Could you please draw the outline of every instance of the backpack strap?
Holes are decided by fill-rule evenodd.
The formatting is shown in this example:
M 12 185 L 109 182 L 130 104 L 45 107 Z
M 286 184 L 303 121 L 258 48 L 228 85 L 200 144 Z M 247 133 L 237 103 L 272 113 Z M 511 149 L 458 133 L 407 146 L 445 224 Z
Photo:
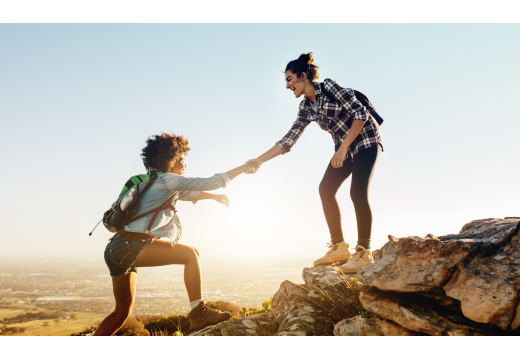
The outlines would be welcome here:
M 321 83 L 320 84 L 320 88 L 323 94 L 333 102 L 336 103 L 337 101 L 333 95 L 326 89 L 323 82 Z
M 161 211 L 165 210 L 169 208 L 173 210 L 175 214 L 177 212 L 173 204 L 175 200 L 178 193 L 179 192 L 176 192 L 164 202 L 160 206 L 156 208 L 139 215 L 133 218 L 128 221 L 128 224 L 132 222 L 145 217 L 151 214 L 155 214 L 154 215 L 150 221 L 146 231 L 147 235 L 151 229 L 151 228 L 159 213 Z
M 136 185 L 136 190 L 137 188 L 138 193 L 137 197 L 140 198 L 140 196 L 144 195 L 144 194 L 158 178 L 157 173 L 156 171 L 152 171 L 147 183 L 144 188 L 141 192 L 141 194 L 139 194 L 139 186 L 141 183 Z
M 356 99 L 361 102 L 361 104 L 367 108 L 367 109 L 377 122 L 380 126 L 382 124 L 384 120 L 377 112 L 367 97 L 362 93 L 358 91 L 353 89 Z M 333 102 L 337 103 L 338 102 L 336 98 L 325 88 L 324 83 L 320 83 L 320 88 L 323 94 Z

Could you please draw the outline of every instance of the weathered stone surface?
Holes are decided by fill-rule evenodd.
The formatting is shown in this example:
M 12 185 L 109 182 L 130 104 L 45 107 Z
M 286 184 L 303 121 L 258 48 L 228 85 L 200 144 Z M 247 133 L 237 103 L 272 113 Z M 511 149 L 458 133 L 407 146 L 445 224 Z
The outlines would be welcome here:
M 390 291 L 413 292 L 440 292 L 440 288 L 450 277 L 456 264 L 472 256 L 476 249 L 471 240 L 456 240 L 445 243 L 433 237 L 419 237 L 415 236 L 398 239 L 390 235 L 389 240 L 381 249 L 382 255 L 381 259 L 360 269 L 357 274 L 359 280 L 369 286 L 376 287 L 381 290 Z
M 477 220 L 465 225 L 459 234 L 442 236 L 438 238 L 430 234 L 425 237 L 412 236 L 398 239 L 390 235 L 389 240 L 381 250 L 381 258 L 373 264 L 368 265 L 359 270 L 357 275 L 358 279 L 367 285 L 386 291 L 435 293 L 439 295 L 445 295 L 441 288 L 452 276 L 455 269 L 459 263 L 467 263 L 478 254 L 499 246 L 513 234 L 519 222 L 519 218 L 507 218 L 505 219 L 489 219 Z
M 294 303 L 290 303 L 286 316 L 277 318 L 280 324 L 277 335 L 280 336 L 305 336 L 328 335 L 332 335 L 333 328 L 334 324 L 327 315 L 327 314 L 320 310 L 317 310 L 311 306 L 304 306 Z
M 443 286 L 447 295 L 455 299 L 460 300 L 462 312 L 466 317 L 480 323 L 485 323 L 497 326 L 505 330 L 511 327 L 512 331 L 520 327 L 519 311 L 520 277 L 520 234 L 517 234 L 495 251 L 490 251 L 484 254 L 480 254 L 467 264 L 458 264 L 457 269 L 450 281 Z
M 382 258 L 382 254 L 381 249 L 377 249 L 372 252 L 373 260 L 376 261 L 380 260 Z
M 284 281 L 280 286 L 279 290 L 275 293 L 273 297 L 271 302 L 271 306 L 273 313 L 280 313 L 284 312 L 286 307 L 287 303 L 292 302 L 300 303 L 301 304 L 308 303 L 307 296 L 309 289 L 304 285 L 300 285 L 293 283 L 289 281 Z
M 326 287 L 335 286 L 345 282 L 347 280 L 351 280 L 354 276 L 351 274 L 344 275 L 338 267 L 334 266 L 318 265 L 320 266 L 316 266 L 303 269 L 302 277 L 306 284 L 308 288 L 321 287 Z
M 503 241 L 511 237 L 516 231 L 516 229 L 520 221 L 520 217 L 507 217 L 503 219 L 492 218 L 476 220 L 470 222 L 464 225 L 459 233 L 460 234 L 452 234 L 443 236 L 439 236 L 439 240 L 446 241 L 464 239 L 470 239 L 474 242 L 479 243 L 488 243 L 499 244 Z
M 274 319 L 272 312 L 263 313 L 247 317 L 239 318 L 227 321 L 221 323 L 190 334 L 190 336 L 248 336 L 263 335 L 264 328 L 270 327 Z
M 303 278 L 306 283 L 306 287 L 311 290 L 307 293 L 307 298 L 313 305 L 313 307 L 324 311 L 330 315 L 332 321 L 336 322 L 342 319 L 353 317 L 361 313 L 363 309 L 359 301 L 359 293 L 364 290 L 363 284 L 358 281 L 350 274 L 344 275 L 339 268 L 334 266 L 317 266 L 303 269 Z
M 360 300 L 364 308 L 382 317 L 393 321 L 399 325 L 410 330 L 436 336 L 447 335 L 490 335 L 497 334 L 493 330 L 471 321 L 457 313 L 444 309 L 428 299 L 417 296 L 404 294 L 383 292 L 376 289 L 371 289 L 361 294 Z
M 423 334 L 404 328 L 389 320 L 383 318 L 371 312 L 367 311 L 355 317 L 343 320 L 335 325 L 334 330 L 334 335 L 337 336 L 412 336 L 423 335 Z
M 273 297 L 271 305 L 272 311 L 275 318 L 279 325 L 278 331 L 278 335 L 283 336 L 296 336 L 325 335 L 332 332 L 333 324 L 329 318 L 324 312 L 314 307 L 312 302 L 308 300 L 307 296 L 310 291 L 303 285 L 298 285 L 288 281 L 284 281 L 281 285 L 279 290 Z

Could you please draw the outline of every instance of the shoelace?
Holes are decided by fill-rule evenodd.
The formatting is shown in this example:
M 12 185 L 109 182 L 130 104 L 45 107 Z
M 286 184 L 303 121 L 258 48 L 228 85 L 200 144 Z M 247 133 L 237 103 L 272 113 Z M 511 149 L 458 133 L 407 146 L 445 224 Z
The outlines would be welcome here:
M 337 249 L 339 245 L 337 244 L 332 244 L 332 241 L 331 243 L 327 243 L 327 247 L 331 249 L 325 254 L 329 254 L 333 252 Z
M 354 262 L 356 263 L 360 261 L 364 256 L 365 252 L 365 250 L 358 252 L 353 256 L 357 257 Z
M 220 313 L 220 310 L 216 310 L 211 308 L 210 306 L 205 303 L 203 305 L 203 313 L 210 312 Z

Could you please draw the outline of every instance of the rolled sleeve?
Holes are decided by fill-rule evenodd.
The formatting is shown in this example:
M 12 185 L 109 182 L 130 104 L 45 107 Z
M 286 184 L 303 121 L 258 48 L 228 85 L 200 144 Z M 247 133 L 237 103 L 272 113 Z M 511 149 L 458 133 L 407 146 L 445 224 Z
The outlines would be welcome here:
M 223 179 L 224 183 L 225 184 L 221 187 L 225 188 L 230 181 L 229 176 L 228 177 L 227 173 L 219 173 L 214 176 L 219 176 Z
M 200 195 L 200 191 L 180 191 L 179 193 L 179 197 L 178 199 L 182 201 L 192 201 L 193 204 L 196 204 L 199 199 Z
M 356 99 L 355 94 L 353 98 L 354 99 L 350 105 L 352 119 L 355 120 L 360 120 L 364 122 L 368 120 L 370 115 L 368 110 Z
M 291 146 L 287 144 L 288 143 L 283 140 L 281 140 L 275 143 L 278 144 L 282 150 L 283 154 L 290 152 L 291 148 Z

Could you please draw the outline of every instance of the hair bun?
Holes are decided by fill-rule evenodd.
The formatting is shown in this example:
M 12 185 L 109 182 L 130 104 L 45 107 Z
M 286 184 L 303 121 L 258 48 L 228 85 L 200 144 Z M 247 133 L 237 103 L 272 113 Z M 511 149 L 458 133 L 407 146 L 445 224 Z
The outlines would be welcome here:
M 308 53 L 306 53 L 299 55 L 298 59 L 290 61 L 287 65 L 285 71 L 289 70 L 299 78 L 301 77 L 304 72 L 307 76 L 307 79 L 312 83 L 316 82 L 319 78 L 319 74 L 318 71 L 319 67 L 313 63 L 314 60 L 312 51 Z
M 312 64 L 314 60 L 312 51 L 308 53 L 301 54 L 297 60 L 303 62 L 307 64 Z

